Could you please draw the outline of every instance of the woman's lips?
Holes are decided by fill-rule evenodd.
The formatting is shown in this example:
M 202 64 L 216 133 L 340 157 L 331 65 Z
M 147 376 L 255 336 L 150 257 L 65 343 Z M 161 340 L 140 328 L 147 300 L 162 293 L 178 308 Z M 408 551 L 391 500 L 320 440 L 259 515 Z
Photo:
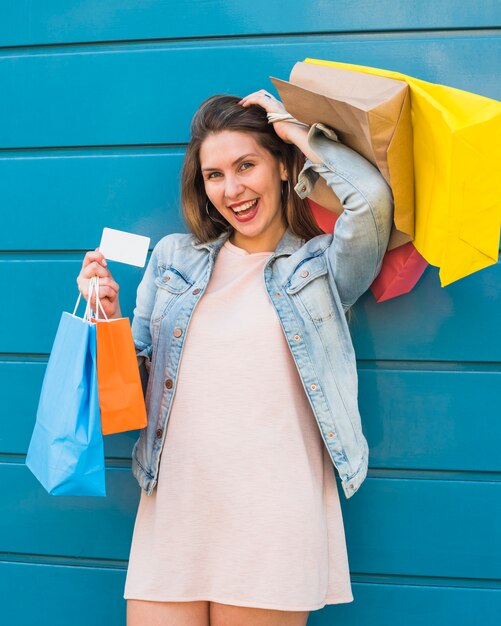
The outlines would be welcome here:
M 238 214 L 234 212 L 235 218 L 240 222 L 245 222 L 249 221 L 254 218 L 258 211 L 260 203 L 258 199 L 254 207 L 252 207 L 248 209 L 249 213 L 242 215 L 238 215 Z

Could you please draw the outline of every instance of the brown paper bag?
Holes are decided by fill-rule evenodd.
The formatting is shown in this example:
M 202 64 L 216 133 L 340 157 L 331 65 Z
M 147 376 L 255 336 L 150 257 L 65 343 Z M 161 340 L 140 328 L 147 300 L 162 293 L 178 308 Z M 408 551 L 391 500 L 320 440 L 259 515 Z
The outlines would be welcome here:
M 392 249 L 414 239 L 414 195 L 413 150 L 409 87 L 406 82 L 342 69 L 299 62 L 295 64 L 290 76 L 290 82 L 270 77 L 278 92 L 287 111 L 300 121 L 310 125 L 320 122 L 334 129 L 342 143 L 354 149 L 377 167 L 392 189 L 395 207 L 393 228 L 388 248 Z

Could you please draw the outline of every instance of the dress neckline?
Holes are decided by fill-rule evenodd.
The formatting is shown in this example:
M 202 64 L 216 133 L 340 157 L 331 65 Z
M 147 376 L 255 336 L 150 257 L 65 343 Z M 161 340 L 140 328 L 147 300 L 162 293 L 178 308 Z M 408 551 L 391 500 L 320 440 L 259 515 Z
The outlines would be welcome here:
M 251 256 L 268 255 L 273 254 L 273 251 L 249 252 L 244 249 L 239 247 L 233 244 L 228 238 L 223 245 L 227 250 L 235 254 L 242 256 Z

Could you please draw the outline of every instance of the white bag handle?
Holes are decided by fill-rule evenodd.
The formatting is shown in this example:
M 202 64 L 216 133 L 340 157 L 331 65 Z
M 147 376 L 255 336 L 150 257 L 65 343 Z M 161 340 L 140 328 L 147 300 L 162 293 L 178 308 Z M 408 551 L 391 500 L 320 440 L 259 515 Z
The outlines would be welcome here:
M 109 320 L 105 312 L 100 300 L 99 295 L 99 276 L 95 276 L 95 284 L 94 288 L 96 299 L 96 320 L 99 320 L 99 308 L 100 308 L 106 321 L 110 321 Z
M 96 308 L 95 319 L 99 321 L 99 309 L 100 307 L 106 321 L 109 321 L 99 298 L 99 276 L 95 276 L 90 279 L 89 283 L 89 287 L 86 307 L 83 318 L 84 321 L 90 322 L 93 312 L 90 305 L 91 300 L 93 295 L 97 296 L 96 297 Z M 72 315 L 75 317 L 76 312 L 78 308 L 82 294 L 80 292 Z

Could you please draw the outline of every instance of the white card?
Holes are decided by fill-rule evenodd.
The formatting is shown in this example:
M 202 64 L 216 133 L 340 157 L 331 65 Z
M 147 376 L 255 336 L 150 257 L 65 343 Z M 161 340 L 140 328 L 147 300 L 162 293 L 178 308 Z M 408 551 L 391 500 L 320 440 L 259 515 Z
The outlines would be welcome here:
M 151 238 L 105 227 L 103 231 L 99 250 L 107 260 L 116 261 L 144 268 Z

